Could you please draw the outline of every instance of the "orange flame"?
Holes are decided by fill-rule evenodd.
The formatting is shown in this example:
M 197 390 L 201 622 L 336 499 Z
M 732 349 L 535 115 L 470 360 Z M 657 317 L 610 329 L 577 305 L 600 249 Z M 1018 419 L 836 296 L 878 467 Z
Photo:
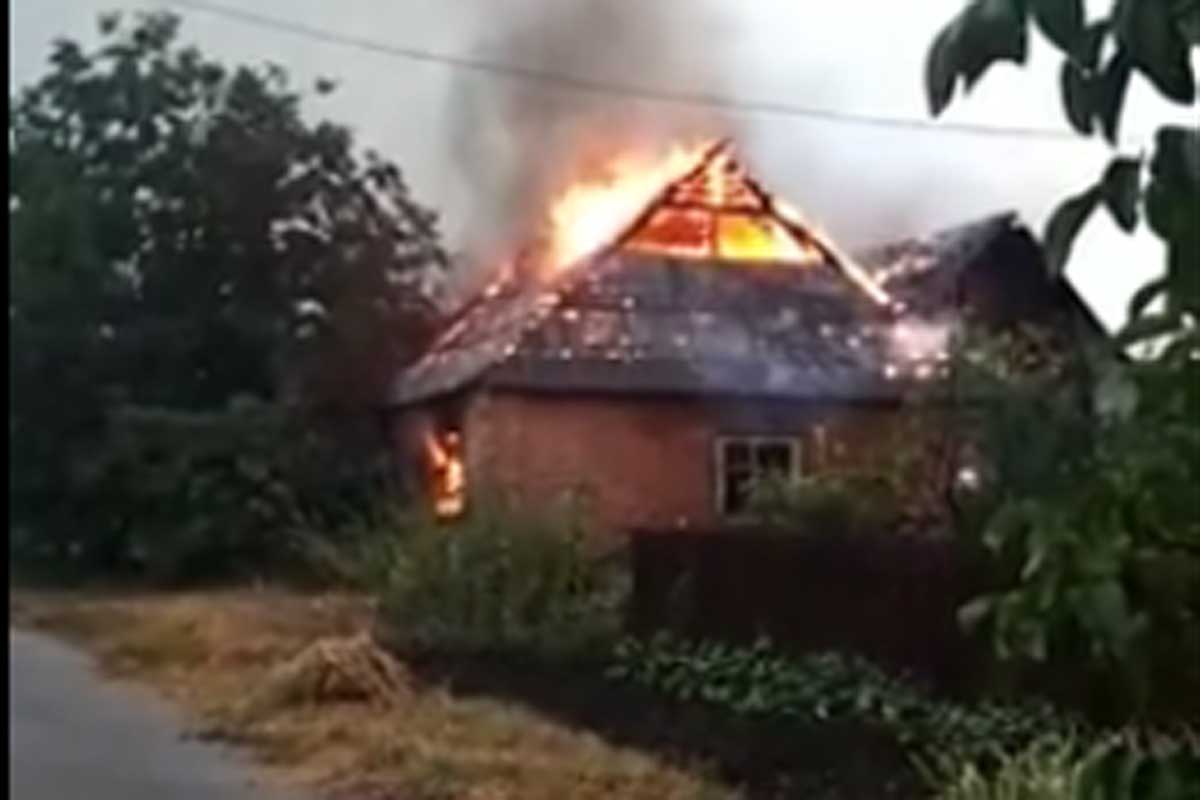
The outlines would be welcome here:
M 666 253 L 676 256 L 806 264 L 821 260 L 822 254 L 815 244 L 799 238 L 772 214 L 771 200 L 749 188 L 744 171 L 729 151 L 708 140 L 692 145 L 675 145 L 660 159 L 651 160 L 640 154 L 623 154 L 610 161 L 599 179 L 579 181 L 568 187 L 551 206 L 548 262 L 556 268 L 564 268 L 614 242 L 656 198 L 662 199 L 625 244 L 634 249 Z M 707 156 L 705 168 L 685 181 L 679 182 Z
M 787 203 L 776 200 L 774 206 L 777 212 L 791 224 L 805 227 L 820 242 L 821 246 L 838 260 L 845 275 L 855 283 L 874 301 L 880 305 L 889 305 L 893 303 L 892 298 L 870 276 L 867 271 L 837 246 L 831 238 L 827 236 L 810 221 L 806 219 L 796 208 Z
M 436 516 L 443 519 L 457 517 L 463 513 L 465 506 L 465 486 L 464 467 L 459 448 L 460 437 L 456 432 L 447 432 L 442 442 L 432 434 L 426 434 L 426 448 L 433 474 L 432 488 L 434 512 Z
M 561 271 L 624 237 L 621 247 L 685 257 L 806 266 L 831 259 L 837 262 L 845 275 L 879 305 L 888 305 L 892 300 L 867 273 L 792 207 L 773 198 L 755 185 L 725 145 L 707 141 L 689 145 L 674 145 L 662 158 L 650 159 L 643 154 L 621 154 L 610 161 L 599 178 L 579 180 L 567 188 L 551 205 L 544 266 Z
M 675 145 L 662 158 L 652 159 L 641 153 L 620 154 L 608 164 L 599 178 L 578 181 L 567 188 L 551 205 L 549 214 L 550 234 L 548 261 L 556 268 L 566 267 L 610 244 L 665 187 L 695 165 L 712 143 L 705 142 L 693 145 Z

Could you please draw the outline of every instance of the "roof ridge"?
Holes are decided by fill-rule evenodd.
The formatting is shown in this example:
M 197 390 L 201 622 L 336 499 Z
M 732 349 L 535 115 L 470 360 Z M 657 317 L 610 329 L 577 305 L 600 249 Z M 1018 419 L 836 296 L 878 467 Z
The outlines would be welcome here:
M 993 213 L 967 221 L 940 227 L 927 233 L 875 241 L 855 248 L 855 252 L 861 255 L 871 254 L 882 250 L 915 242 L 924 242 L 952 234 L 960 233 L 969 229 L 989 225 L 997 225 L 1001 223 L 1020 223 L 1020 213 L 1014 210 Z
M 774 195 L 754 178 L 738 157 L 730 136 L 714 142 L 697 160 L 694 166 L 669 182 L 649 200 L 629 225 L 613 238 L 609 246 L 599 251 L 597 255 L 624 249 L 631 238 L 647 224 L 655 212 L 670 207 L 668 200 L 679 187 L 703 174 L 718 157 L 725 156 L 738 173 L 738 179 L 754 197 L 761 207 L 758 212 L 780 226 L 797 245 L 802 247 L 815 246 L 822 256 L 822 263 L 832 267 L 834 271 L 866 294 L 874 302 L 880 305 L 888 305 L 889 299 L 886 293 L 854 259 L 789 204 L 781 205 Z M 728 209 L 713 207 L 710 214 L 729 213 Z M 714 251 L 712 258 L 720 260 L 720 255 Z
M 609 245 L 598 252 L 620 249 L 631 236 L 648 221 L 652 213 L 661 207 L 674 188 L 680 184 L 698 175 L 707 168 L 714 158 L 731 147 L 732 140 L 727 137 L 718 140 L 704 151 L 693 166 L 668 182 L 648 200 L 632 221 L 613 237 Z

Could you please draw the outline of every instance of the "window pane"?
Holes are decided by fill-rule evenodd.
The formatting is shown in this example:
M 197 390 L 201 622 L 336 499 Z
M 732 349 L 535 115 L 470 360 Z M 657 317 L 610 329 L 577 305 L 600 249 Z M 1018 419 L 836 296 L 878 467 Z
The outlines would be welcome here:
M 751 450 L 750 445 L 746 442 L 738 441 L 725 443 L 723 456 L 725 470 L 738 469 L 749 469 L 751 465 Z
M 724 505 L 723 512 L 727 514 L 738 514 L 747 510 L 750 492 L 751 480 L 749 474 L 727 473 L 723 477 Z
M 720 473 L 717 477 L 721 513 L 734 516 L 744 514 L 748 509 L 753 487 L 757 481 L 769 474 L 790 476 L 796 467 L 794 443 L 791 439 L 747 437 L 740 439 L 728 439 L 721 442 L 719 463 Z
M 785 442 L 759 443 L 755 453 L 755 459 L 758 470 L 764 473 L 772 473 L 790 475 L 792 470 L 792 462 L 793 450 L 790 444 Z

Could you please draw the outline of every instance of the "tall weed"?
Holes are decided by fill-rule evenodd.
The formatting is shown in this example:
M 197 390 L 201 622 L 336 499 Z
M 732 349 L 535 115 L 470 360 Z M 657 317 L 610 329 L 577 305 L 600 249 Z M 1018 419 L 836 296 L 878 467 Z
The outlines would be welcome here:
M 946 756 L 920 766 L 926 781 L 936 789 L 936 800 L 1181 800 L 1200 796 L 1200 759 L 1194 746 L 1182 738 L 1160 737 L 1151 747 L 1134 734 L 1116 734 L 1105 740 L 1086 743 L 1077 737 L 1045 736 L 1012 753 L 997 752 L 995 764 L 988 766 L 971 761 L 963 762 Z
M 398 646 L 412 651 L 505 652 L 547 658 L 601 657 L 618 634 L 628 578 L 618 558 L 600 559 L 589 553 L 590 534 L 576 510 L 568 506 L 537 512 L 516 509 L 500 501 L 474 502 L 469 516 L 450 524 L 413 516 L 399 522 L 385 542 L 367 540 L 368 557 L 358 560 L 359 573 L 378 595 L 388 634 Z

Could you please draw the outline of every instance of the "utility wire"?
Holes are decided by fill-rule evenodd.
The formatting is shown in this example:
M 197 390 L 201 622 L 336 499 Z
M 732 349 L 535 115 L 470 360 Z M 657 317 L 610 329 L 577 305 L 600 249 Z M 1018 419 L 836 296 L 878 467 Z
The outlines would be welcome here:
M 430 63 L 511 79 L 537 83 L 583 93 L 751 114 L 816 119 L 837 123 L 999 137 L 1017 137 L 1076 141 L 1076 136 L 1070 132 L 1045 128 L 988 126 L 982 124 L 938 122 L 905 118 L 867 115 L 768 101 L 745 100 L 719 95 L 686 92 L 636 84 L 605 81 L 457 54 L 443 53 L 326 31 L 284 19 L 202 0 L 159 0 L 160 5 L 209 14 L 246 24 L 347 47 L 412 61 Z

